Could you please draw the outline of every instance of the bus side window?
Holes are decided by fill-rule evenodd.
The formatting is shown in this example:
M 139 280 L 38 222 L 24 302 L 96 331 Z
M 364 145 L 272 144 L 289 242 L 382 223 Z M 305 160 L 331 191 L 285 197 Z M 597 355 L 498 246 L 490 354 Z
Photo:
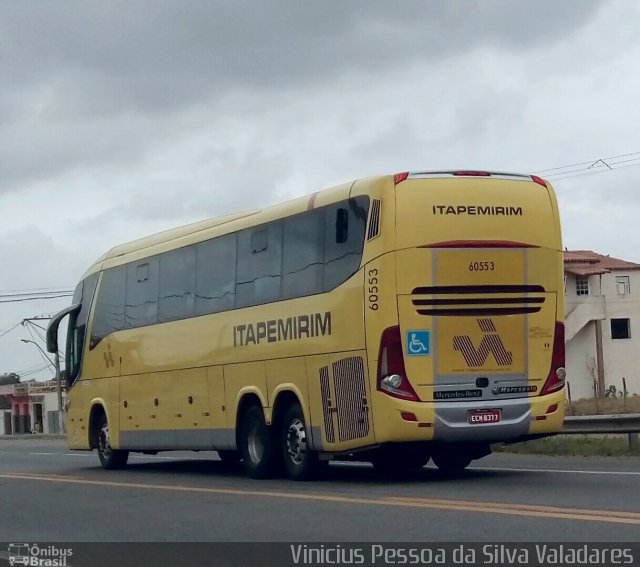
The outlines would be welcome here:
M 320 293 L 322 291 L 324 219 L 322 211 L 313 210 L 284 219 L 284 226 L 282 292 L 282 298 L 287 299 Z
M 77 377 L 81 366 L 82 351 L 85 334 L 86 325 L 78 325 L 77 315 L 70 315 L 69 326 L 67 333 L 67 344 L 65 360 L 67 385 L 70 387 Z
M 157 323 L 158 303 L 158 287 L 159 265 L 158 256 L 139 263 L 128 264 L 126 288 L 125 320 L 127 325 L 133 328 Z
M 100 286 L 98 291 L 91 335 L 91 341 L 90 348 L 94 348 L 100 341 L 109 334 L 126 328 L 124 318 L 125 308 L 126 266 L 119 266 L 103 271 Z
M 98 274 L 94 273 L 78 284 L 72 302 L 74 304 L 80 303 L 81 307 L 79 312 L 69 316 L 66 344 L 65 368 L 65 379 L 67 383 L 67 387 L 70 387 L 78 376 L 81 367 L 87 322 L 98 278 Z
M 345 281 L 357 271 L 360 265 L 362 254 L 369 201 L 367 197 L 358 197 L 326 208 L 325 225 L 324 258 L 323 291 L 330 291 Z
M 196 279 L 196 247 L 186 247 L 159 255 L 160 267 L 158 309 L 158 321 L 163 322 L 181 319 L 193 316 L 194 312 Z
M 336 237 L 336 243 L 341 244 L 347 242 L 348 236 L 348 225 L 349 215 L 347 210 L 343 208 L 338 208 L 336 212 L 336 229 L 335 233 Z
M 255 254 L 266 251 L 268 247 L 268 229 L 263 229 L 258 231 L 253 232 L 251 236 L 251 253 Z
M 236 268 L 237 246 L 237 234 L 234 233 L 196 244 L 196 280 L 195 315 L 221 312 L 235 308 L 236 290 Z
M 277 221 L 257 229 L 245 229 L 238 233 L 237 279 L 236 286 L 236 307 L 243 307 L 263 304 L 279 300 L 280 296 L 281 269 L 282 265 L 282 221 Z

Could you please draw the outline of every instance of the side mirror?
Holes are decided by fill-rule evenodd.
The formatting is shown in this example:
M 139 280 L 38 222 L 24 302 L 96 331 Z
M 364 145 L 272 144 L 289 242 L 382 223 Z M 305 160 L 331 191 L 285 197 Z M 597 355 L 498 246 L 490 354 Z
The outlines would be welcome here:
M 68 315 L 77 314 L 81 308 L 81 304 L 75 304 L 61 311 L 54 316 L 49 323 L 46 334 L 46 343 L 47 351 L 51 353 L 56 353 L 58 350 L 58 331 L 60 322 Z

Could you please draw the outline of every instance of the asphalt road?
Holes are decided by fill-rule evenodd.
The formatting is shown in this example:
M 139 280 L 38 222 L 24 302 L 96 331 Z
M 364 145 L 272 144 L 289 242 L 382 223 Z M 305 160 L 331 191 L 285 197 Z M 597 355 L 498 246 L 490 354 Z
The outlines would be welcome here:
M 368 464 L 333 463 L 325 480 L 300 484 L 285 480 L 254 481 L 244 477 L 240 465 L 222 464 L 214 453 L 165 453 L 154 456 L 131 456 L 127 470 L 102 471 L 95 453 L 69 452 L 63 440 L 0 439 L 0 500 L 2 512 L 1 541 L 125 542 L 131 541 L 168 542 L 225 541 L 371 542 L 375 541 L 458 542 L 500 541 L 507 542 L 565 541 L 582 542 L 639 542 L 640 534 L 640 458 L 569 458 L 495 454 L 474 463 L 464 474 L 451 479 L 429 466 L 401 480 L 382 481 Z

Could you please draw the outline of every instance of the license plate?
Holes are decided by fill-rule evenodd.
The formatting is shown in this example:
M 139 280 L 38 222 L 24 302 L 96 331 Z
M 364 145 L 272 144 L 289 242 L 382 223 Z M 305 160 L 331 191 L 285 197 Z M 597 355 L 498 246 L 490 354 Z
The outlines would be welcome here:
M 468 422 L 471 424 L 477 424 L 496 423 L 501 421 L 501 409 L 488 409 L 486 410 L 472 410 L 468 412 Z

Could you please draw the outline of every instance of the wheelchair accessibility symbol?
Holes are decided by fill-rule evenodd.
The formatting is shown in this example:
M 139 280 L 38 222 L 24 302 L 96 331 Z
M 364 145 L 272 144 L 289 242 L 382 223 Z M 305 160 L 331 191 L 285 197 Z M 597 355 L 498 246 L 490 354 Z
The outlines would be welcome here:
M 431 354 L 430 343 L 430 330 L 411 330 L 407 332 L 407 356 L 426 356 Z

